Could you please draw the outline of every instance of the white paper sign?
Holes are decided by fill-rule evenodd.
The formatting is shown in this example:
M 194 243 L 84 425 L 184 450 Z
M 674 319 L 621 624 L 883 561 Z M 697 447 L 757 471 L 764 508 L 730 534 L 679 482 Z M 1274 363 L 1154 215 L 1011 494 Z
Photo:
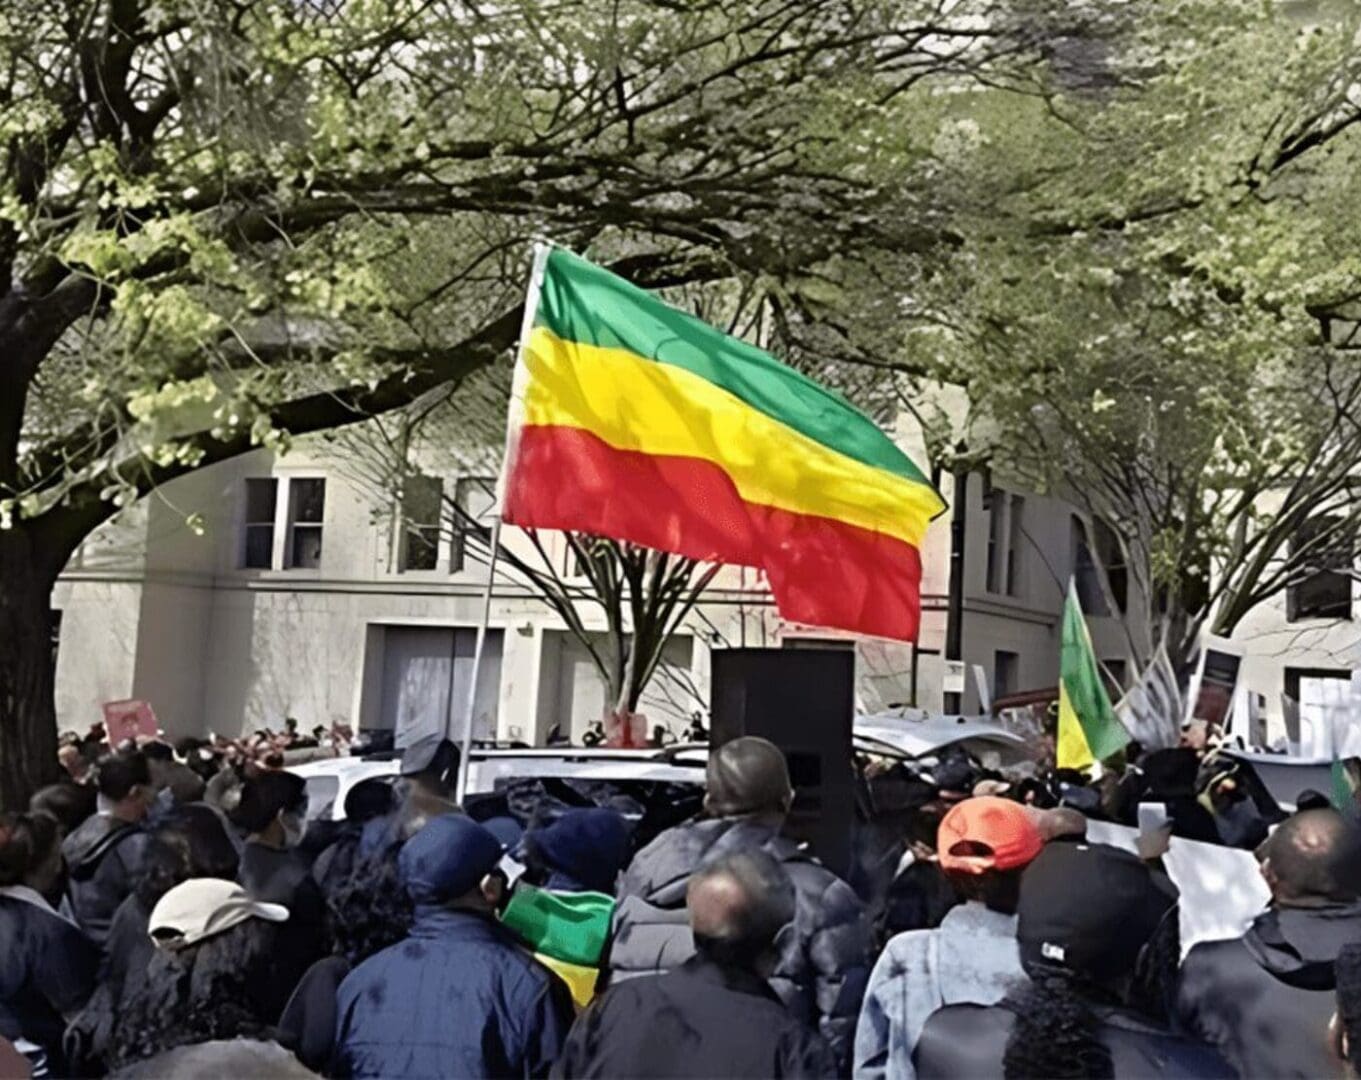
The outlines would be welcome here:
M 1179 916 L 1183 957 L 1196 943 L 1239 937 L 1267 906 L 1270 894 L 1253 854 L 1248 851 L 1173 837 L 1163 861 L 1167 873 L 1180 890 Z M 1138 833 L 1135 829 L 1107 822 L 1088 821 L 1087 839 L 1135 852 Z

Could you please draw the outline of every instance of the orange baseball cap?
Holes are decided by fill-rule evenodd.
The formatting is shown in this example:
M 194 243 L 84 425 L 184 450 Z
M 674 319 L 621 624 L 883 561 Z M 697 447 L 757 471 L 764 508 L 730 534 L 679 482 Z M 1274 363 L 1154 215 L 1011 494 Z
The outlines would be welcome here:
M 992 796 L 981 796 L 967 799 L 957 804 L 945 815 L 938 829 L 937 850 L 940 867 L 947 872 L 979 874 L 992 870 L 1009 870 L 1027 866 L 1044 847 L 1043 839 L 1026 807 L 1014 801 Z

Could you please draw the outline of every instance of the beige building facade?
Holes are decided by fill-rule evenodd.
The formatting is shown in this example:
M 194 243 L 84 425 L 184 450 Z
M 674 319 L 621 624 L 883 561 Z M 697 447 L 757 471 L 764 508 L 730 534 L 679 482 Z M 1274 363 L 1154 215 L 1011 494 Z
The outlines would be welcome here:
M 303 729 L 335 723 L 396 730 L 404 739 L 428 730 L 459 730 L 465 713 L 487 567 L 469 557 L 457 526 L 404 523 L 372 484 L 359 481 L 337 442 L 315 437 L 280 458 L 261 450 L 175 481 L 101 529 L 76 554 L 53 593 L 61 624 L 56 658 L 58 720 L 63 728 L 82 728 L 97 719 L 103 702 L 132 698 L 149 700 L 167 732 L 236 734 L 296 718 Z M 950 509 L 931 525 L 923 550 L 922 627 L 918 645 L 866 640 L 782 622 L 757 572 L 726 567 L 675 637 L 640 709 L 679 737 L 694 717 L 707 715 L 710 650 L 738 645 L 784 647 L 834 642 L 857 652 L 857 708 L 868 713 L 905 704 L 932 711 L 977 713 L 986 699 L 1056 686 L 1061 612 L 1068 579 L 1075 574 L 1096 650 L 1115 686 L 1131 679 L 1130 600 L 1116 540 L 1060 500 L 1019 490 L 979 473 L 956 482 L 948 473 L 938 483 Z M 578 740 L 602 713 L 605 693 L 584 649 L 546 604 L 513 575 L 498 574 L 492 593 L 487 653 L 473 709 L 478 736 L 540 744 L 554 725 Z M 1239 630 L 1248 684 L 1277 718 L 1286 686 L 1307 698 L 1321 673 L 1346 679 L 1361 650 L 1350 619 L 1297 619 L 1284 598 L 1253 613 Z M 453 454 L 424 463 L 431 504 L 450 499 L 490 526 L 489 465 L 449 465 L 468 458 Z M 898 440 L 917 461 L 927 460 L 918 432 L 903 420 Z M 548 552 L 565 574 L 572 564 L 561 538 L 549 537 Z M 507 528 L 502 541 L 528 557 L 533 549 L 517 530 Z M 599 611 L 584 603 L 579 611 L 587 626 L 604 631 Z

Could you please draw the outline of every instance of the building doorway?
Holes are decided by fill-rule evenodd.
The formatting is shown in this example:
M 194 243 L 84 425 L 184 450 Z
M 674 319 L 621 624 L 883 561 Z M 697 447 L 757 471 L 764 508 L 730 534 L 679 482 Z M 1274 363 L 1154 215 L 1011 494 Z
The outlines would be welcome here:
M 461 736 L 466 716 L 476 641 L 476 630 L 469 628 L 389 626 L 384 628 L 381 694 L 377 728 L 394 732 L 394 745 L 400 749 L 431 735 L 445 735 L 456 740 Z M 473 738 L 480 740 L 496 739 L 504 631 L 489 628 L 474 703 Z

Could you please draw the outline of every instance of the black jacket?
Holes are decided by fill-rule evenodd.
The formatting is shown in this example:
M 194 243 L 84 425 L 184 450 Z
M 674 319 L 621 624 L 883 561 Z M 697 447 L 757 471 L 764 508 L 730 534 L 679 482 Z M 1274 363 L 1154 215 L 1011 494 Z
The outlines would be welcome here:
M 928 1020 L 912 1055 L 918 1080 L 1003 1080 L 1005 1049 L 1018 1017 L 1007 1003 L 992 1006 L 951 1005 L 934 1013 Z M 1115 1080 L 1141 1080 L 1155 1076 L 1163 1080 L 1215 1080 L 1234 1077 L 1238 1074 L 1210 1047 L 1175 1035 L 1126 1010 L 1098 1007 L 1094 1009 L 1101 1022 L 1097 1036 L 1110 1052 Z
M 273 957 L 273 977 L 262 1002 L 263 1014 L 276 1021 L 294 989 L 308 968 L 325 954 L 325 904 L 320 888 L 312 877 L 308 860 L 296 850 L 281 850 L 248 841 L 242 851 L 237 880 L 256 900 L 285 905 L 290 911 L 289 919 L 278 927 L 278 944 Z
M 344 957 L 333 955 L 319 960 L 308 969 L 284 1009 L 277 1028 L 277 1039 L 280 1044 L 294 1053 L 298 1060 L 317 1073 L 325 1073 L 332 1063 L 337 1019 L 337 991 L 351 970 L 351 964 Z
M 63 840 L 62 850 L 68 869 L 68 894 L 75 919 L 87 935 L 100 947 L 104 947 L 115 912 L 131 891 L 134 879 L 139 872 L 148 837 L 141 828 L 102 814 L 88 819 Z
M 703 862 L 724 852 L 761 848 L 781 862 L 791 878 L 796 892 L 795 934 L 791 935 L 769 984 L 798 1019 L 816 1027 L 843 1062 L 849 1060 L 851 1041 L 872 962 L 872 932 L 864 907 L 849 886 L 796 844 L 769 827 L 743 819 L 706 819 L 668 829 L 638 854 L 620 881 L 608 967 L 612 982 L 644 974 L 659 974 L 675 968 L 695 953 L 684 902 L 689 877 Z
M 1312 908 L 1273 908 L 1257 918 L 1243 938 L 1199 944 L 1190 951 L 1183 965 L 1178 987 L 1176 1009 L 1179 1021 L 1188 1030 L 1213 1045 L 1245 1076 L 1304 1077 L 1341 1076 L 1341 1067 L 1329 1050 L 1326 1033 L 1335 1005 L 1333 961 L 1345 943 L 1361 941 L 1361 902 Z
M 552 1076 L 566 1078 L 673 1078 L 692 1077 L 733 1078 L 832 1077 L 838 1072 L 829 1046 L 807 1025 L 795 1020 L 765 982 L 752 973 L 719 966 L 696 955 L 670 974 L 627 981 L 595 1001 L 576 1021 Z

